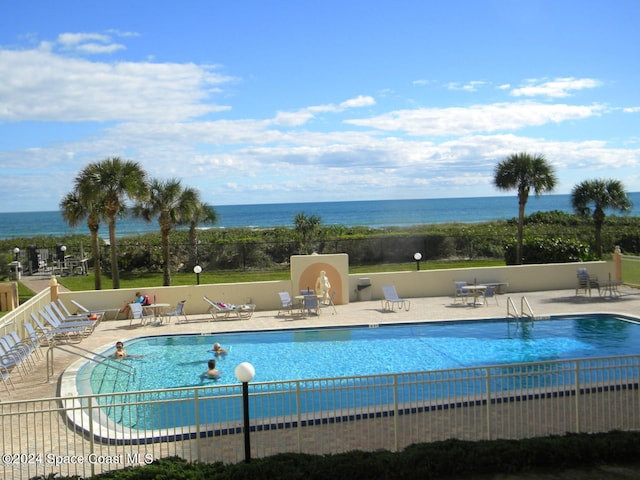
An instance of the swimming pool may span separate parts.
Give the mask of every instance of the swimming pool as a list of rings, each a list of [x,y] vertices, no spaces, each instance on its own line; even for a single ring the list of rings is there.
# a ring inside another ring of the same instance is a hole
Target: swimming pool
[[[228,334],[144,337],[126,343],[127,353],[141,356],[124,362],[135,367],[135,374],[131,375],[103,364],[88,363],[77,371],[77,385],[79,394],[106,393],[97,400],[108,407],[105,414],[112,421],[132,429],[159,429],[194,423],[196,414],[192,409],[178,413],[172,405],[164,401],[167,397],[155,392],[151,398],[137,391],[180,388],[182,397],[192,395],[190,387],[209,387],[207,395],[223,397],[213,406],[203,404],[201,421],[208,423],[236,421],[240,412],[226,405],[229,395],[237,395],[238,386],[232,371],[239,362],[248,361],[255,365],[256,373],[253,384],[286,380],[355,377],[365,376],[366,393],[354,395],[342,392],[330,401],[324,393],[314,393],[301,400],[309,411],[315,404],[333,402],[356,407],[377,403],[383,404],[392,401],[387,374],[403,372],[427,372],[491,365],[503,365],[566,359],[616,356],[640,353],[640,327],[633,318],[603,315],[553,317],[548,320],[517,324],[505,320],[445,322],[364,327],[308,329]],[[200,376],[213,354],[209,351],[214,341],[229,349],[228,355],[216,357],[222,376],[219,380],[202,380]],[[403,398],[410,401],[459,396],[466,385],[447,391],[411,391],[404,386]],[[292,399],[285,399],[278,405],[265,407],[265,416],[290,414]],[[473,388],[480,392],[485,388],[504,389],[514,386],[495,384],[487,387],[480,380]],[[553,380],[556,384],[573,381],[561,372],[555,372]],[[525,371],[522,376],[511,376],[508,383],[520,385],[529,374]],[[141,401],[146,404],[133,410],[119,406]],[[287,384],[274,383],[273,389],[288,390]]]

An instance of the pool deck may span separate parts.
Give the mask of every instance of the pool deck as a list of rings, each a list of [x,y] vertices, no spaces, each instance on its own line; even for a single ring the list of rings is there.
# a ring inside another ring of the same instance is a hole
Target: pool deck
[[[509,293],[497,296],[499,305],[491,298],[487,306],[472,306],[454,302],[453,297],[435,297],[411,298],[410,310],[383,311],[381,301],[359,302],[336,306],[336,315],[331,307],[323,308],[320,316],[279,316],[277,311],[256,311],[250,320],[235,320],[213,321],[210,315],[188,315],[189,322],[176,323],[174,316],[170,324],[159,326],[134,324],[130,329],[128,320],[102,321],[91,335],[77,344],[82,348],[96,352],[114,344],[119,340],[126,342],[133,337],[190,333],[214,333],[314,327],[389,324],[394,323],[495,318],[506,318],[507,298],[510,297],[519,311],[523,295],[527,299],[535,315],[541,317],[552,315],[587,313],[611,313],[632,316],[640,316],[640,290],[622,286],[620,290],[621,296],[616,298],[576,295],[574,290],[563,290]],[[12,376],[16,389],[8,398],[5,391],[0,394],[0,399],[14,401],[57,397],[58,393],[58,382],[63,370],[80,357],[60,350],[54,350],[53,375],[47,380],[47,359],[37,361],[36,367],[28,378],[21,379],[16,372]],[[207,359],[203,357],[203,366]]]

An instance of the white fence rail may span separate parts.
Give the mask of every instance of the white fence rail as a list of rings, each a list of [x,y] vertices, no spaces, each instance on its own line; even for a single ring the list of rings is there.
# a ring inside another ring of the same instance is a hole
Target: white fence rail
[[[371,451],[382,449],[397,451],[413,443],[454,438],[472,440],[507,438],[513,439],[573,432],[592,432],[640,429],[640,356],[617,357],[333,379],[322,379],[250,384],[251,446],[253,457],[263,457],[282,452],[299,452],[321,454],[344,452],[356,449]],[[179,456],[191,461],[234,463],[243,460],[242,411],[240,385],[205,387],[0,403],[4,479],[19,479],[52,473],[86,476],[147,462],[167,456]]]

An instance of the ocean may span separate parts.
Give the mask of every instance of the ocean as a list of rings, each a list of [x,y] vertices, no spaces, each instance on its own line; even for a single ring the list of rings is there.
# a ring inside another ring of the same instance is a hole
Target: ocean
[[[518,213],[517,196],[432,199],[353,201],[213,206],[218,215],[218,223],[207,228],[235,228],[239,227],[262,228],[281,226],[292,227],[295,214],[318,215],[323,225],[366,226],[377,228],[388,226],[406,226],[455,222],[464,223],[473,223],[515,218]],[[39,212],[0,213],[0,239],[42,236],[53,236],[58,237],[71,234],[88,234],[86,225],[71,229],[63,220],[59,211]],[[527,204],[526,213],[557,210],[572,213],[570,195],[544,195],[539,197],[531,196]],[[122,218],[117,221],[117,237],[131,236],[160,230],[156,221],[149,223],[133,218]],[[640,192],[628,194],[634,204],[631,216],[640,216]],[[108,238],[107,224],[103,222],[100,229],[100,238]]]

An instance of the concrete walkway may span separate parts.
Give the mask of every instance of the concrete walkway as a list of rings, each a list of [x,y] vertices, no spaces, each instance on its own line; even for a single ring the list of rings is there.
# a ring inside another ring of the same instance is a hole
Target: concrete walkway
[[[39,293],[49,287],[49,283],[51,279],[51,275],[47,274],[36,274],[38,275],[21,276],[20,282],[35,293]],[[60,284],[59,283],[58,290],[60,292],[70,292],[67,288]]]
[[[640,290],[622,287],[621,296],[616,298],[576,296],[575,290],[562,290],[505,294],[497,296],[499,305],[493,300],[486,306],[475,307],[454,302],[452,297],[438,297],[412,298],[409,311],[404,310],[391,312],[383,310],[380,301],[358,302],[337,306],[335,315],[331,308],[323,308],[320,316],[295,317],[279,315],[277,311],[256,311],[250,320],[211,321],[211,315],[190,315],[187,322],[178,324],[173,320],[168,326],[130,325],[129,320],[102,321],[91,335],[79,344],[84,348],[97,352],[114,345],[117,340],[126,342],[134,337],[186,333],[202,333],[211,334],[229,332],[300,328],[324,326],[375,325],[395,323],[494,318],[506,318],[507,298],[511,298],[519,311],[521,298],[525,296],[536,316],[585,313],[610,313],[635,316],[640,312]],[[17,390],[10,395],[10,400],[18,400],[54,397],[58,395],[58,380],[63,370],[79,358],[63,351],[54,350],[53,375],[47,380],[46,360],[40,360],[35,371],[27,379],[20,379],[18,375],[12,375]],[[48,286],[48,279],[34,281],[39,285]],[[1,397],[6,400],[6,391]]]

